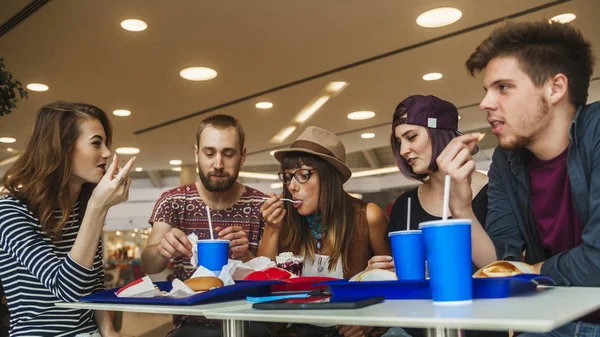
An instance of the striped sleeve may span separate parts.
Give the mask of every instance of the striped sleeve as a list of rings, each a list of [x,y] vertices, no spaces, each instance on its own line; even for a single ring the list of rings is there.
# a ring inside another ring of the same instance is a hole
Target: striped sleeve
[[[0,245],[4,251],[12,256],[33,275],[50,291],[58,298],[66,302],[73,302],[86,295],[90,294],[96,283],[88,282],[93,278],[95,271],[80,265],[68,255],[61,261],[55,254],[49,245],[35,229],[36,219],[22,210],[17,202],[6,200],[0,203]]]
[[[102,257],[103,245],[103,240],[101,236],[99,242],[95,259],[93,269],[97,270],[96,283],[92,291],[92,293],[103,291],[106,289],[104,283],[104,270]]]

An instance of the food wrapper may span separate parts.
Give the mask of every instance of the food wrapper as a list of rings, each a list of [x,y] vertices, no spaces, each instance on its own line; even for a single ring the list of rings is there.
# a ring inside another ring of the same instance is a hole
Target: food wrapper
[[[526,263],[521,262],[507,261],[496,261],[480,269],[472,275],[473,277],[478,278],[509,277],[521,274],[531,274],[535,273],[535,272],[532,266]]]
[[[190,264],[194,267],[198,265],[198,261],[197,257],[198,253],[197,250],[197,246],[198,236],[194,233],[188,235],[187,239],[191,242],[192,246],[192,256],[190,259]]]
[[[138,280],[132,282],[119,289],[115,294],[118,297],[129,297],[146,298],[158,296],[160,295],[160,290],[156,287],[148,276],[146,276]]]

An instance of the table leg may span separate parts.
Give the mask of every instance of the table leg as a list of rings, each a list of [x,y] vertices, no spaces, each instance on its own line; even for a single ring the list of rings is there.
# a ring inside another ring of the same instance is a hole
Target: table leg
[[[426,331],[426,336],[429,337],[464,337],[464,334],[462,330],[458,329],[435,328],[434,328],[427,328]]]
[[[222,320],[222,335],[225,337],[245,337],[247,332],[249,323],[244,321],[234,320]]]

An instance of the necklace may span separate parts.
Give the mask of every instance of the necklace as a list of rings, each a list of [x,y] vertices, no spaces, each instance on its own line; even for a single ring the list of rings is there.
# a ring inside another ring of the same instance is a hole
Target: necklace
[[[317,266],[317,270],[319,273],[323,271],[324,267],[322,263],[322,257],[321,253],[322,245],[322,239],[325,237],[327,229],[322,225],[320,214],[311,214],[307,216],[308,223],[311,233],[316,241],[316,248],[319,255]]]

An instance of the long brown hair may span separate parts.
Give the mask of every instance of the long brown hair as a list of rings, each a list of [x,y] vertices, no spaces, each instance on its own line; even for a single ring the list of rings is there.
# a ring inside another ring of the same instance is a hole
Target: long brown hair
[[[102,110],[95,106],[87,104],[62,101],[57,101],[44,106],[38,111],[32,134],[23,153],[7,171],[3,178],[4,186],[12,196],[27,204],[29,211],[38,219],[43,230],[56,240],[60,238],[61,232],[69,218],[75,200],[71,200],[68,183],[71,176],[71,166],[74,148],[77,140],[80,135],[80,124],[86,120],[95,119],[100,120],[106,135],[106,146],[110,145],[112,138],[112,128],[107,116]],[[83,216],[87,202],[95,185],[91,184],[84,184],[79,198],[80,204],[80,221]],[[62,218],[59,220],[53,217],[53,210],[58,206],[62,212]]]
[[[342,258],[344,272],[346,272],[348,259],[352,238],[358,217],[354,198],[343,190],[343,176],[331,164],[317,156],[301,152],[289,152],[283,160],[282,165],[283,170],[299,168],[303,165],[309,166],[317,170],[311,174],[319,174],[319,183],[318,210],[321,217],[322,224],[327,231],[325,239],[331,249],[328,269],[331,273],[337,264],[338,258]],[[284,218],[281,247],[314,259],[316,252],[316,240],[311,233],[307,219],[299,214],[289,203],[284,203],[288,215]],[[283,192],[285,198],[291,198],[290,192],[284,187]]]

